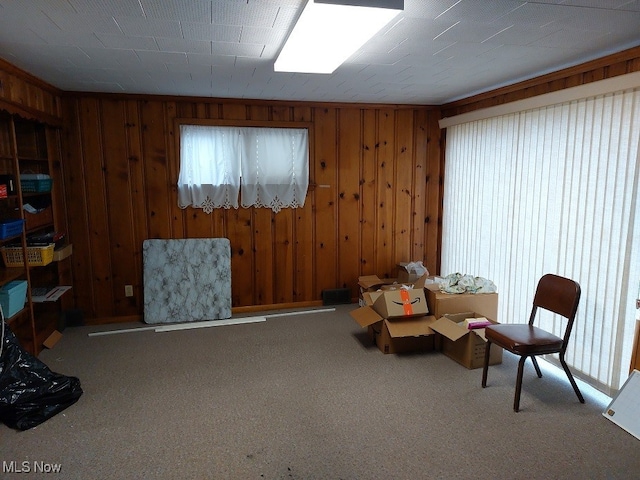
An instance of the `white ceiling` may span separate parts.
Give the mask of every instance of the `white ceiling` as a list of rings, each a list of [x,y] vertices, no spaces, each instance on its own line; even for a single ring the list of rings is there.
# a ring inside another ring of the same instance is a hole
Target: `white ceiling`
[[[272,65],[306,0],[0,0],[0,57],[64,91],[152,94],[296,101],[438,105],[640,45],[640,0],[404,0],[405,11],[331,75],[275,73]],[[325,34],[331,35],[331,25]]]

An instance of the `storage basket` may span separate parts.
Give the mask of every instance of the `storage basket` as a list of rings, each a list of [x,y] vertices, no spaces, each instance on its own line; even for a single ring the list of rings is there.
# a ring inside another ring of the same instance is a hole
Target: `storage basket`
[[[21,187],[23,193],[37,193],[50,192],[52,187],[52,178],[42,179],[25,179],[21,178]]]
[[[7,220],[0,222],[0,239],[4,239],[21,234],[23,229],[24,219],[17,219],[15,220]]]
[[[47,265],[53,261],[54,243],[47,246],[27,247],[27,258],[29,266],[43,266]],[[2,252],[2,256],[6,267],[19,267],[24,265],[22,247],[3,247],[0,249]]]
[[[0,290],[0,303],[5,318],[10,318],[20,311],[24,306],[26,301],[27,285],[27,281],[11,281],[4,285]]]

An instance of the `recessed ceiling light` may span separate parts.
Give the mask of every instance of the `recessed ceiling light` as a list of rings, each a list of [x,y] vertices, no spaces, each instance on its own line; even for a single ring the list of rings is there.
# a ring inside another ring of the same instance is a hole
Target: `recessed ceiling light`
[[[331,74],[346,60],[403,10],[405,0],[309,0],[289,36],[274,65],[274,71],[308,73]]]

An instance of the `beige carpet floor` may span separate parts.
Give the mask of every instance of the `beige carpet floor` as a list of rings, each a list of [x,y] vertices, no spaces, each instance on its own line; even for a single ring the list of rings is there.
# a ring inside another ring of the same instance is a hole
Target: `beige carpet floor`
[[[341,305],[329,312],[271,318],[264,322],[159,333],[149,330],[92,336],[96,332],[148,327],[143,324],[108,325],[67,328],[59,344],[39,356],[54,371],[79,377],[85,392],[76,404],[32,430],[17,432],[0,424],[0,478],[123,479],[351,479],[640,479],[640,441],[602,416],[607,401],[582,385],[587,404],[579,404],[567,380],[548,373],[538,380],[530,364],[526,368],[520,413],[512,412],[516,359],[506,353],[502,364],[490,368],[488,388],[481,389],[481,370],[468,370],[438,352],[403,355],[383,355],[347,313],[356,305]],[[11,466],[34,468],[43,464],[59,464],[61,473],[9,473]]]

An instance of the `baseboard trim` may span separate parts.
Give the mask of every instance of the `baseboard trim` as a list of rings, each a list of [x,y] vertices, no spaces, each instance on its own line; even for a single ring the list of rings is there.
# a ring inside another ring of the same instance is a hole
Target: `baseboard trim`
[[[303,308],[323,306],[323,302],[320,300],[316,301],[294,302],[275,304],[246,306],[236,307],[232,307],[232,314],[251,313],[275,310],[281,310],[295,308]],[[94,318],[84,318],[84,325],[98,325],[139,322],[144,323],[143,315],[128,315],[126,316],[117,316]]]

